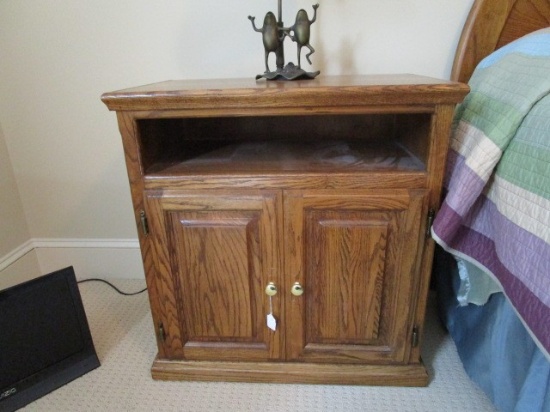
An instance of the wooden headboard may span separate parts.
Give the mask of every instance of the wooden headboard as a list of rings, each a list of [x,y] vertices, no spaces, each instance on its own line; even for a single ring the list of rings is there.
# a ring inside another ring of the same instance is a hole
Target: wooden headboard
[[[475,0],[463,30],[456,53],[451,75],[451,80],[467,82],[479,62],[495,50],[524,35],[542,28],[550,26],[550,0]]]

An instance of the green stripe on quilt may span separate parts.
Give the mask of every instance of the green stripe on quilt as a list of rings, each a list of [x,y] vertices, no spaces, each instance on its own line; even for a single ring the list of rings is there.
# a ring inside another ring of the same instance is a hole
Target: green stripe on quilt
[[[466,108],[463,112],[462,119],[480,130],[487,136],[501,149],[505,148],[514,134],[525,113],[518,110],[508,104],[503,103],[487,95],[482,94],[478,92],[470,92],[468,99],[465,103]]]
[[[507,150],[502,157],[496,171],[497,175],[518,186],[547,199],[550,199],[550,182],[548,176],[550,176],[550,165],[547,160],[550,159],[550,150],[543,149],[531,146],[522,142],[512,141]]]
[[[498,99],[503,103],[512,106],[523,112],[527,112],[535,101],[541,96],[541,92],[545,94],[550,88],[550,78],[549,74],[550,62],[548,58],[518,54],[510,54],[502,58],[500,64],[476,71],[470,82],[471,89],[483,94]]]
[[[550,60],[542,57],[519,54],[510,54],[503,57],[500,63],[483,69],[477,69],[470,81],[472,91],[456,111],[455,118],[466,121],[482,131],[487,136],[500,148],[504,150],[515,133],[518,127],[535,102],[548,93],[550,89]],[[452,126],[456,128],[456,122]]]
[[[508,147],[501,160],[497,169],[497,174],[503,178],[546,199],[550,199],[550,95],[547,95],[535,104],[518,129],[516,135]]]

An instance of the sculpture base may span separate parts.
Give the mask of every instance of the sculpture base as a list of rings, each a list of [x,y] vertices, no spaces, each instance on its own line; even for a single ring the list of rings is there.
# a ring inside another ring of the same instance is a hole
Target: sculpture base
[[[267,72],[260,74],[256,76],[256,80],[261,78],[265,78],[268,80],[302,80],[313,79],[320,74],[320,71],[312,72],[307,72],[290,62],[283,69],[272,72]]]

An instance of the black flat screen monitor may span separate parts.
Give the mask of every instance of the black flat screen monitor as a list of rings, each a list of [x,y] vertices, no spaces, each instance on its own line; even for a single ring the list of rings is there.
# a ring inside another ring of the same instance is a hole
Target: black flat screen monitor
[[[72,267],[66,268],[0,291],[0,412],[13,411],[60,387],[100,365],[93,343],[74,272]]]

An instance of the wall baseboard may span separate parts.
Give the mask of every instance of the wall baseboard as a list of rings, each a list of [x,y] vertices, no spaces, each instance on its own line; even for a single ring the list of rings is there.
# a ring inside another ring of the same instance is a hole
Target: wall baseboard
[[[28,240],[28,241],[24,243],[4,256],[0,258],[0,272],[6,269],[20,259],[30,252],[34,249],[34,245],[32,240]]]
[[[34,248],[85,248],[92,249],[96,248],[103,249],[139,249],[139,241],[135,239],[63,239],[36,238],[31,240]]]
[[[26,245],[9,254],[12,256],[18,257],[18,259],[11,258],[7,259],[6,257],[2,258],[2,270],[0,270],[0,290],[22,283],[40,276],[43,274],[40,267],[36,254],[34,250],[27,251],[28,247]]]
[[[138,239],[52,239],[36,238],[28,241],[0,259],[0,272],[7,269],[32,250],[36,254],[40,267],[40,271],[44,274],[69,266],[73,266],[78,279],[94,277],[111,278],[144,279],[144,274]]]

